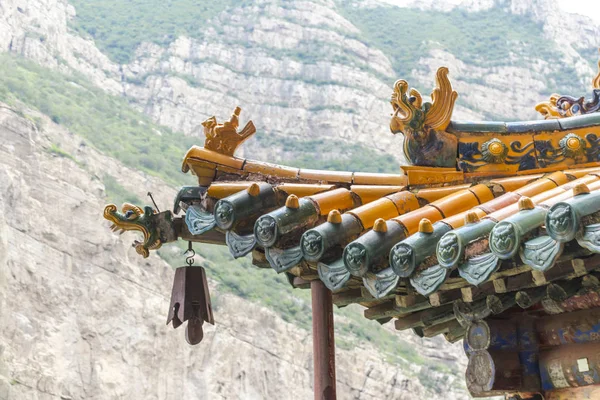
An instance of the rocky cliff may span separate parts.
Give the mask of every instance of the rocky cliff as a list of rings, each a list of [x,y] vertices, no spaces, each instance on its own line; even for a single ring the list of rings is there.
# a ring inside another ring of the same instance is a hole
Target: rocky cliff
[[[510,1],[506,0],[465,1],[459,6],[463,12],[480,12],[491,8],[505,15],[522,15],[536,27],[528,37],[513,39],[506,58],[497,62],[483,61],[477,65],[468,63],[439,44],[424,41],[417,54],[412,54],[410,66],[399,66],[372,41],[365,31],[349,20],[347,11],[357,8],[386,7],[378,2],[337,3],[332,0],[290,1],[268,0],[237,3],[209,20],[198,22],[199,34],[179,36],[164,46],[142,42],[128,64],[120,65],[101,53],[90,38],[84,38],[69,27],[77,21],[75,8],[64,0],[5,0],[0,7],[0,49],[29,57],[45,65],[65,70],[72,69],[84,74],[107,91],[125,96],[159,123],[190,135],[200,135],[199,123],[212,114],[225,118],[236,105],[242,105],[246,118],[252,118],[262,136],[293,138],[301,141],[313,138],[359,143],[393,155],[402,162],[401,138],[389,134],[387,126],[390,107],[387,101],[392,83],[399,77],[394,68],[409,71],[413,85],[428,94],[433,86],[434,70],[441,65],[449,65],[454,86],[460,94],[455,113],[456,119],[476,119],[495,118],[522,119],[537,118],[533,106],[553,92],[577,89],[584,94],[595,71],[590,49],[599,47],[600,28],[587,18],[560,12],[553,0]],[[269,140],[271,151],[264,151],[264,142],[254,141],[245,146],[245,151],[257,158],[269,158],[279,162],[286,156],[275,140]],[[390,41],[412,44],[422,39],[401,27],[380,26]],[[520,51],[523,43],[533,39],[548,52],[536,55]],[[438,2],[414,3],[409,6],[435,9]]]

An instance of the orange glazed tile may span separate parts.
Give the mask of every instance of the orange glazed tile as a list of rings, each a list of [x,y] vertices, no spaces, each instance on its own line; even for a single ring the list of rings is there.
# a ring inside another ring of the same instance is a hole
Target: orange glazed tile
[[[487,214],[495,212],[513,204],[516,204],[521,196],[515,192],[508,192],[496,198],[475,207],[475,209],[481,209]]]
[[[347,210],[356,207],[355,197],[353,195],[349,190],[342,188],[310,196],[308,197],[317,204],[320,214],[321,215],[327,215],[332,210]]]
[[[517,203],[514,203],[494,212],[487,215],[487,217],[497,222],[498,222],[518,212],[519,210]]]
[[[326,182],[352,183],[352,177],[353,173],[344,171],[330,171],[320,170],[304,169],[300,169],[299,174],[299,179],[312,180]]]
[[[551,197],[539,202],[539,203],[535,202],[535,204],[538,204],[550,207],[558,202],[560,202],[571,198],[575,195],[572,189],[572,185],[571,189],[563,191],[563,192],[555,196]],[[600,179],[587,185],[590,191],[600,190]]]
[[[208,189],[206,194],[210,197],[220,199],[231,195],[237,193],[250,187],[252,184],[256,183],[258,184],[259,182],[244,181],[242,182],[225,182],[213,183]]]
[[[600,168],[596,167],[594,168],[581,168],[583,169],[578,168],[572,169],[565,171],[566,174],[571,175],[577,178],[581,177],[587,174],[600,174]]]
[[[559,186],[566,183],[570,180],[569,176],[567,175],[562,171],[558,171],[556,172],[555,172],[544,175],[544,177],[553,181]]]
[[[408,235],[412,235],[418,231],[419,224],[422,219],[425,218],[429,219],[432,223],[434,223],[442,219],[443,217],[440,211],[434,207],[427,205],[416,210],[392,219],[392,220],[400,223],[404,226],[406,230]]]
[[[460,190],[468,188],[472,185],[469,184],[462,184],[464,185],[450,186],[435,188],[431,188],[419,189],[412,192],[419,198],[423,200],[428,203],[435,201],[454,193]]]
[[[418,199],[413,193],[406,191],[395,193],[385,197],[392,201],[397,209],[397,215],[401,215],[414,210],[418,209],[420,206]]]
[[[359,219],[362,225],[365,230],[372,228],[376,219],[382,218],[386,220],[398,216],[398,210],[393,201],[388,198],[384,197],[349,211],[347,213],[352,215]]]
[[[298,175],[299,169],[275,164],[267,163],[251,160],[246,160],[246,161],[243,167],[244,172],[250,173],[254,173],[263,175],[268,176],[273,176],[281,178],[297,179]]]
[[[303,197],[312,195],[334,189],[336,185],[318,184],[306,184],[286,183],[282,183],[276,187],[277,190],[283,192],[287,195],[295,194],[298,197]]]
[[[554,173],[546,177],[541,178],[536,181],[529,184],[522,188],[515,191],[517,193],[522,196],[531,197],[542,192],[553,189],[559,185],[568,182],[568,177],[563,173]]]
[[[574,196],[573,190],[567,190],[555,196],[546,199],[538,203],[534,203],[537,205],[542,205],[546,207],[550,207],[559,202],[567,200]],[[594,191],[600,189],[600,182],[596,182],[588,185],[590,191]]]
[[[480,208],[477,207],[473,209],[465,211],[447,218],[446,218],[441,221],[452,227],[452,229],[457,229],[465,224],[465,218],[468,212],[473,212],[480,218],[482,218],[488,214]]]
[[[537,179],[542,177],[542,174],[536,174],[532,175],[517,176],[506,178],[494,179],[489,182],[495,184],[502,186],[505,192],[512,192]]]
[[[528,185],[520,190],[516,192],[520,197],[531,197],[532,201],[536,204],[545,200],[559,193],[563,193],[564,189],[557,187],[555,183],[547,178],[541,178],[541,179]],[[498,222],[519,211],[517,203],[516,202],[503,208],[488,214],[488,217]],[[527,193],[529,194],[522,194]]]
[[[480,204],[478,197],[474,193],[474,189],[484,194],[484,189],[480,189],[482,187],[490,193],[486,198],[494,198],[490,188],[485,185],[481,184],[468,189],[465,189],[445,197],[430,204],[442,212],[444,217],[448,217],[458,213],[472,208]]]
[[[487,202],[495,198],[493,192],[488,185],[482,184],[478,184],[480,185],[475,185],[469,188],[468,190],[472,192],[477,198],[480,204]]]
[[[192,174],[193,174],[200,178],[201,177],[207,177],[214,178],[216,174],[217,170],[216,167],[211,168],[209,167],[202,167],[194,165],[193,167],[192,165]]]
[[[240,176],[245,175],[247,175],[247,173],[243,171],[233,168],[226,166],[221,165],[217,165],[216,169],[217,169],[218,174],[235,174]]]
[[[212,163],[223,165],[241,170],[245,160],[235,157],[228,156],[197,146],[192,146],[185,155],[182,166],[182,172],[188,172],[190,167],[196,162],[214,162]]]
[[[537,182],[530,184],[533,187],[538,191],[534,196],[529,196],[534,204],[547,204],[548,201],[560,201],[572,197],[572,188],[578,183],[586,182],[590,178],[586,177],[583,179],[579,179],[568,183],[558,187],[550,188],[552,189],[539,192],[546,186],[544,185],[535,185]],[[516,203],[489,214],[488,217],[496,221],[500,221],[519,211],[518,206]],[[592,187],[600,188],[600,178],[590,184],[590,189],[593,190]],[[546,178],[541,178],[540,181],[548,179]]]
[[[394,174],[372,173],[355,172],[353,176],[353,184],[360,185],[387,185],[404,186],[408,183],[408,179],[406,175]]]
[[[570,189],[576,185],[581,183],[590,184],[594,182],[599,180],[600,178],[598,175],[592,175],[585,175],[564,185],[564,186],[569,188]]]
[[[365,185],[352,185],[350,190],[361,198],[362,204],[366,204],[370,202],[378,199],[386,195],[398,192],[404,189],[404,186],[383,186],[379,185],[375,186]]]
[[[571,190],[575,186],[580,183],[591,184],[599,180],[599,178],[593,175],[589,175],[575,180],[562,185],[553,189],[545,191],[536,195],[532,197],[533,204],[538,204],[546,200],[554,197],[563,193]]]

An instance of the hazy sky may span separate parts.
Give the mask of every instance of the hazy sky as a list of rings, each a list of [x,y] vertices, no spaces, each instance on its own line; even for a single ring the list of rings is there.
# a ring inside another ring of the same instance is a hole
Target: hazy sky
[[[561,9],[567,12],[585,15],[591,18],[599,24],[600,24],[600,0],[555,0]],[[402,6],[412,2],[412,0],[381,0],[385,2]],[[464,0],[443,0],[444,2],[452,4],[459,4]]]
[[[560,8],[568,12],[585,15],[593,19],[600,24],[600,1],[594,0],[557,0]]]

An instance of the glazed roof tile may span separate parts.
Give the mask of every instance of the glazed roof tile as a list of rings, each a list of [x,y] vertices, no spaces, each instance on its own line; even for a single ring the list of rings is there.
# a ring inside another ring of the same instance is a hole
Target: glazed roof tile
[[[433,335],[440,332],[447,333],[461,325],[454,318],[429,326],[424,325],[423,318],[433,318],[432,305],[440,306],[462,297],[472,301],[478,296],[475,283],[494,292],[513,289],[527,272],[533,278],[531,265],[503,266],[494,250],[487,247],[487,236],[499,229],[498,223],[512,224],[523,232],[524,239],[518,239],[519,247],[537,238],[536,230],[541,229],[549,209],[573,197],[572,189],[578,184],[586,183],[594,196],[600,188],[599,168],[577,168],[543,174],[533,174],[491,179],[482,184],[462,183],[452,185],[457,175],[450,174],[450,178],[433,180],[438,187],[423,187],[436,172],[426,168],[423,176],[420,168],[405,168],[406,175],[361,174],[281,168],[263,163],[243,161],[239,176],[244,179],[244,172],[252,172],[251,176],[266,180],[276,177],[273,184],[276,191],[310,199],[315,205],[314,217],[306,216],[307,220],[294,222],[306,228],[289,230],[283,223],[278,241],[266,247],[267,259],[281,272],[290,266],[282,264],[281,257],[292,257],[294,243],[298,243],[297,256],[293,263],[301,262],[303,253],[308,263],[313,263],[319,277],[334,290],[345,293],[345,287],[362,287],[367,293],[353,299],[370,307],[366,314],[368,318],[378,319],[393,316],[398,318],[397,328],[421,326],[425,335]],[[441,238],[453,231],[472,244],[462,249],[464,268],[457,264],[449,269],[439,265],[436,251]],[[388,303],[386,299],[401,288],[403,278],[407,285],[423,295],[425,300],[415,306],[403,307]],[[251,182],[217,182],[209,186],[207,197],[225,198],[249,187]],[[407,271],[388,261],[400,243],[412,252],[412,269]],[[348,262],[346,258],[327,258],[336,247],[345,251],[356,246],[359,255],[364,249],[367,260],[366,264]],[[202,160],[196,151],[189,164],[207,167],[206,162],[226,162],[219,157]],[[335,223],[320,219],[333,210],[342,210],[340,222]],[[535,205],[533,210],[519,210],[517,202],[528,196]],[[424,218],[432,223],[431,233],[418,231]],[[321,238],[320,250],[310,254],[313,237]],[[378,232],[372,230],[376,220],[382,218],[387,221]],[[482,281],[472,275],[478,268],[484,268]],[[459,276],[449,278],[451,269],[458,266]],[[517,253],[503,257],[523,262]],[[555,122],[535,125],[541,127],[557,126]],[[468,213],[473,223],[464,223]],[[226,166],[239,165],[239,162],[230,162]],[[532,280],[526,287],[536,286]],[[411,173],[420,176],[411,180]],[[511,125],[511,130],[522,129]],[[471,260],[481,260],[472,265]],[[428,282],[427,290],[422,284]]]
[[[411,328],[424,337],[443,333],[451,341],[464,336],[466,320],[476,315],[502,314],[514,306],[530,307],[535,299],[548,298],[548,292],[569,292],[572,286],[581,287],[584,277],[591,280],[600,264],[600,122],[600,113],[572,116],[551,101],[543,106],[547,120],[514,122],[463,122],[450,120],[455,96],[444,69],[438,70],[435,101],[425,109],[424,131],[405,137],[405,157],[415,165],[401,167],[401,173],[394,174],[304,169],[234,157],[235,148],[248,137],[218,138],[211,132],[209,149],[195,146],[186,153],[181,170],[197,175],[199,186],[182,188],[173,215],[162,213],[148,214],[153,223],[144,227],[145,242],[135,244],[140,255],[173,238],[227,245],[234,258],[251,254],[255,263],[307,280],[320,279],[334,292],[334,300],[339,306],[355,303],[366,305],[365,317],[378,320],[394,317],[397,330]],[[419,98],[398,81],[393,98],[392,130],[402,132],[412,115]],[[118,226],[119,214],[110,207],[104,214]],[[148,229],[158,227],[158,241],[152,242]],[[565,310],[567,305],[556,301],[556,309]],[[569,285],[566,280],[578,278]]]

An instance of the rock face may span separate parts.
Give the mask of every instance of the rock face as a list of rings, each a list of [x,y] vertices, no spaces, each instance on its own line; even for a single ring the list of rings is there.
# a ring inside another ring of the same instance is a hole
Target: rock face
[[[200,123],[211,114],[225,119],[238,104],[244,109],[243,118],[253,118],[260,135],[303,139],[318,138],[357,142],[390,154],[403,161],[400,136],[389,135],[388,121],[391,110],[388,100],[395,77],[389,57],[362,41],[359,29],[343,16],[333,0],[290,1],[264,0],[234,7],[213,18],[204,28],[201,40],[182,36],[165,48],[147,43],[140,45],[132,62],[127,65],[116,65],[97,49],[92,41],[81,38],[67,27],[76,10],[64,0],[4,0],[0,6],[0,49],[21,54],[42,64],[66,70],[71,69],[84,74],[109,92],[126,96],[157,122],[190,135],[200,135]],[[514,65],[508,60],[506,65],[487,69],[463,64],[453,54],[435,50],[424,53],[414,67],[415,82],[408,82],[426,94],[433,88],[434,70],[441,65],[450,65],[451,78],[460,94],[454,119],[485,119],[491,116],[519,119],[538,118],[532,106],[560,88],[548,87],[544,78],[554,71],[553,62],[573,66],[582,89],[589,90],[589,82],[594,73],[589,60],[583,58],[575,49],[599,46],[600,28],[586,18],[561,12],[553,0],[469,0],[455,5],[471,12],[496,6],[514,14],[525,15],[542,25],[549,47],[559,48],[564,57],[551,61],[529,57]],[[267,152],[257,141],[250,141],[243,150],[255,157],[277,161],[279,152],[272,148]],[[410,7],[439,8],[436,2],[407,2]],[[360,1],[359,6],[381,6],[377,1]]]
[[[211,286],[216,305],[216,326],[207,328],[205,340],[197,348],[186,345],[183,330],[174,331],[164,325],[173,270],[155,254],[143,261],[128,244],[130,240],[111,234],[100,213],[106,200],[103,185],[98,176],[108,173],[118,178],[126,188],[139,191],[143,187],[153,191],[158,204],[167,204],[174,195],[174,190],[155,179],[131,170],[83,145],[78,137],[30,111],[23,115],[0,102],[0,399],[96,399],[119,398],[160,399],[196,398],[211,399],[303,399],[312,397],[312,345],[310,333],[284,321],[270,310],[234,296],[220,293],[219,286]],[[435,395],[413,376],[422,366],[414,365],[408,370],[384,361],[384,355],[367,343],[352,350],[337,350],[339,398],[372,399],[388,398],[405,399]],[[460,344],[450,345],[442,341],[422,341],[413,335],[398,335],[398,340],[424,346],[426,359],[431,363],[458,363],[461,371],[466,365]],[[430,381],[443,380],[448,387],[448,398],[466,398],[461,377],[438,372],[427,377]],[[62,151],[60,155],[52,150],[58,143]],[[37,126],[30,120],[36,115]]]

